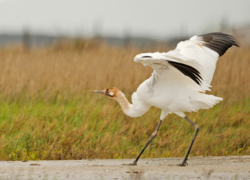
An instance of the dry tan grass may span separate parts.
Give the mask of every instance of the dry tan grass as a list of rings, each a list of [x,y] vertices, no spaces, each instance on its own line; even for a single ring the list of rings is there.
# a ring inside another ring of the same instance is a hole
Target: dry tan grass
[[[143,52],[166,51],[170,50],[166,47],[156,47],[152,49],[118,48],[113,48],[102,45],[95,45],[79,48],[70,47],[43,49],[35,49],[28,53],[23,52],[21,48],[8,48],[0,50],[0,91],[3,96],[14,95],[21,93],[27,93],[31,96],[38,93],[43,92],[48,96],[52,93],[59,92],[59,93],[67,91],[67,94],[71,95],[80,94],[92,89],[101,89],[114,86],[129,94],[136,90],[139,84],[149,77],[152,72],[151,67],[145,67],[141,64],[133,62],[133,57],[137,54]],[[217,69],[212,84],[212,94],[227,96],[238,99],[249,95],[250,89],[249,81],[250,73],[249,69],[250,65],[250,57],[249,48],[238,48],[232,47],[218,62]]]

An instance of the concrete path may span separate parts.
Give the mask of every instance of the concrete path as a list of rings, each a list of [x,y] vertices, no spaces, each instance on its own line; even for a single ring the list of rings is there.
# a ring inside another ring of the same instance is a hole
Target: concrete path
[[[116,180],[145,179],[149,180],[154,179],[164,180],[162,179],[174,180],[197,179],[201,180],[214,179],[223,180],[221,179],[240,180],[244,179],[246,180],[250,180],[250,156],[228,156],[226,157],[191,157],[188,161],[189,165],[187,167],[171,166],[182,162],[183,158],[166,158],[144,159],[140,160],[137,166],[131,166],[123,165],[133,162],[133,159],[119,159],[113,160],[107,159],[101,160],[97,159],[89,160],[73,160],[51,161],[30,161],[26,162],[14,161],[0,161],[0,180],[28,179],[31,180],[41,179],[45,180],[49,179],[58,180],[83,179],[89,180],[98,179],[102,180],[111,179]]]

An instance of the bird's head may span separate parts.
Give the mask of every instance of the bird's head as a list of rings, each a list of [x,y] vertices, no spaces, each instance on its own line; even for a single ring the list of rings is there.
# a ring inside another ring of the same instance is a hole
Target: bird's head
[[[130,108],[132,107],[128,100],[127,101],[126,97],[118,88],[112,87],[113,88],[108,88],[104,90],[94,90],[90,91],[93,92],[101,94],[106,96],[116,101],[121,105],[123,112],[129,116],[133,117],[131,116],[129,113]],[[132,116],[134,117],[136,116]]]
[[[119,95],[120,90],[119,89],[115,87],[110,87],[112,88],[108,88],[104,90],[94,90],[90,91],[93,92],[101,94],[106,96],[112,99],[116,100]]]

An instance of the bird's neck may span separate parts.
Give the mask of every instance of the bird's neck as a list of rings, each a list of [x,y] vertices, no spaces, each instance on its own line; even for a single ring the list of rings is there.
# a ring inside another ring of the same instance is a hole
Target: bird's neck
[[[120,91],[116,99],[116,100],[120,105],[123,111],[127,116],[134,117],[139,117],[143,115],[143,114],[147,112],[150,107],[151,106],[142,102],[137,98],[137,94],[135,92],[132,96],[133,101],[132,99],[133,104],[130,104],[125,95],[121,92]]]
[[[129,116],[129,112],[133,106],[134,105],[130,104],[125,95],[121,92],[120,91],[116,99],[116,100],[120,105],[124,113]]]

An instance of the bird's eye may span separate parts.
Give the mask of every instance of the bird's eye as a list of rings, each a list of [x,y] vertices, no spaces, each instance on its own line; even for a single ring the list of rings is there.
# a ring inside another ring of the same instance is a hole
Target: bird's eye
[[[113,92],[111,91],[110,93],[110,89],[107,89],[106,91],[106,95],[112,97],[113,97]]]

